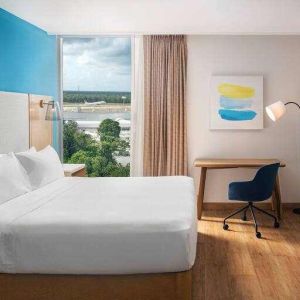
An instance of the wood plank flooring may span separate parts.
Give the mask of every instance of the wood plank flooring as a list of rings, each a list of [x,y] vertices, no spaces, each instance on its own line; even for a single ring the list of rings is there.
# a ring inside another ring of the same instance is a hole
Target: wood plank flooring
[[[273,223],[270,218],[257,213],[258,222],[262,225],[258,228],[262,235],[261,239],[256,239],[254,227],[250,221],[244,222],[237,216],[229,220],[229,230],[225,231],[222,227],[223,218],[231,212],[225,211],[205,211],[201,220],[198,224],[198,238],[197,257],[193,273],[193,300],[205,299],[209,300],[218,299],[257,299],[300,299],[300,215],[293,214],[290,209],[284,212],[283,220],[279,229],[273,228]]]

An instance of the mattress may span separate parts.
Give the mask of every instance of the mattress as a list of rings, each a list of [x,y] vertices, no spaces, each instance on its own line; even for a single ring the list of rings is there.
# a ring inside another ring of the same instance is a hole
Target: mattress
[[[0,272],[5,273],[83,274],[129,274],[175,272],[184,271],[191,268],[195,259],[197,232],[196,208],[193,181],[190,177],[176,177],[98,178],[69,177],[60,179],[44,187],[8,201],[0,206]]]

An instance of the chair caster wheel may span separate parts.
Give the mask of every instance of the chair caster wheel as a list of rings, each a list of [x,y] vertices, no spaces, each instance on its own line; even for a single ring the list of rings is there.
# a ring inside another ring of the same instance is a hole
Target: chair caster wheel
[[[256,235],[257,238],[261,238],[261,233],[259,232],[257,232]]]
[[[224,224],[223,227],[224,230],[228,230],[229,226],[226,224]]]
[[[274,223],[274,228],[279,228],[280,227],[280,223],[276,221]]]

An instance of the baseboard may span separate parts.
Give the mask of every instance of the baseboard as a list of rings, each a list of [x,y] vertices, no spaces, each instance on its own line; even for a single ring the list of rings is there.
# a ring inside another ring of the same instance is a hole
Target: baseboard
[[[282,203],[283,208],[291,209],[298,208],[300,207],[300,203]]]
[[[232,210],[237,209],[243,206],[247,205],[247,203],[237,202],[232,203],[230,202],[205,202],[203,205],[204,210]],[[298,207],[300,207],[300,203],[282,203],[282,207],[284,208],[291,209]],[[271,202],[265,202],[261,203],[255,203],[255,205],[263,209],[271,209]]]

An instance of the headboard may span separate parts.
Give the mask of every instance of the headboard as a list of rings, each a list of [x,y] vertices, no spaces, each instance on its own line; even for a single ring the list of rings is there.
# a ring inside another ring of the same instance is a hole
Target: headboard
[[[35,146],[39,150],[52,143],[52,121],[45,121],[46,105],[43,109],[39,105],[39,101],[42,100],[49,101],[52,97],[46,96],[31,95],[20,93],[0,92],[0,153],[17,152],[28,150],[30,146]]]

